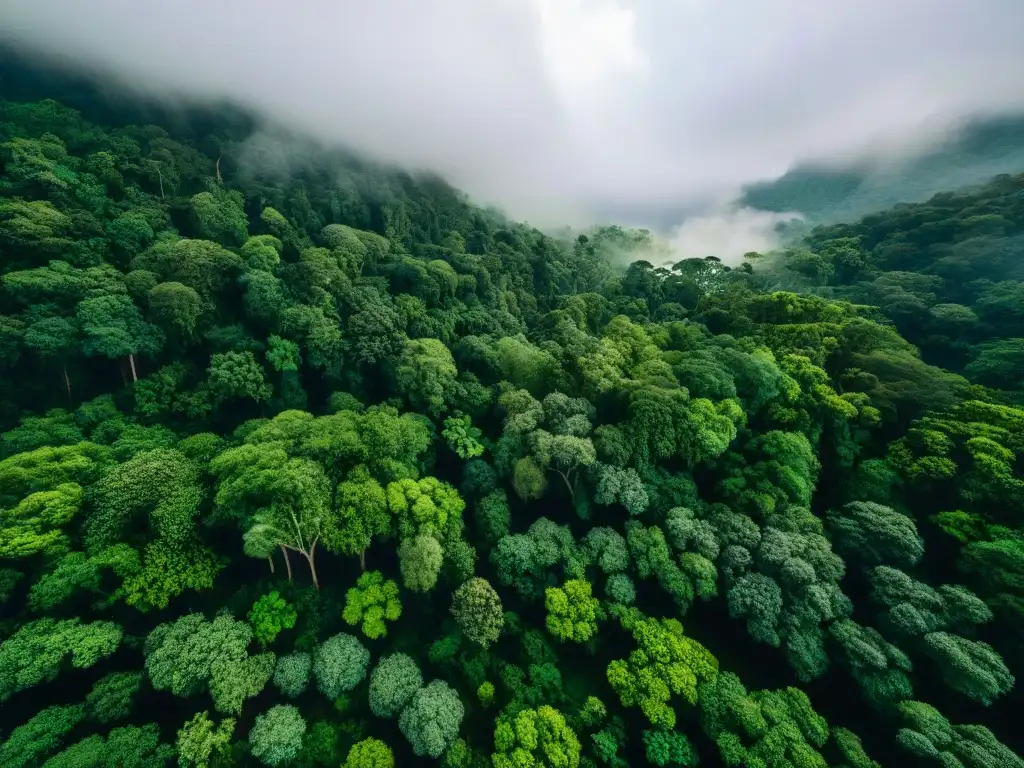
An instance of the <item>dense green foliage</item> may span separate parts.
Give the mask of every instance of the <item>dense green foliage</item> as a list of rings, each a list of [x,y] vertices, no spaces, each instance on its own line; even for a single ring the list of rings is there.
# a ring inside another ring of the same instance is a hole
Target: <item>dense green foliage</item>
[[[414,695],[423,685],[423,678],[420,670],[415,661],[407,654],[397,653],[382,658],[374,669],[370,679],[369,690],[369,706],[375,716],[387,718],[395,717],[404,709]]]
[[[295,610],[275,591],[263,596],[254,604],[248,615],[249,621],[253,628],[254,636],[261,646],[265,647],[274,640],[281,631],[293,627],[297,616]]]
[[[1002,768],[1020,765],[1015,674],[1024,658],[1024,362],[1024,176],[812,231],[798,246],[729,268],[713,257],[652,265],[664,248],[647,232],[604,227],[565,241],[475,206],[440,180],[383,170],[325,150],[303,150],[287,174],[265,170],[244,118],[229,112],[140,126],[95,105],[85,114],[47,100],[0,103],[0,692],[4,715],[0,766],[399,766],[438,762],[449,768],[731,765],[753,768],[902,765]]]
[[[276,766],[290,762],[300,751],[302,744],[302,738],[306,730],[306,724],[298,710],[292,705],[277,705],[263,714],[257,716],[253,727],[249,734],[249,739],[253,756],[269,766]]]

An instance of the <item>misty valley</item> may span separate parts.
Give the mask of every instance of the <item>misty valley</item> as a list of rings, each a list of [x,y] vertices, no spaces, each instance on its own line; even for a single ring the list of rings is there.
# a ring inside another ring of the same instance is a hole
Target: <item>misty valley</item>
[[[662,232],[619,225],[540,229],[478,202],[436,174],[394,168],[327,145],[267,141],[260,120],[236,105],[161,103],[77,73],[22,64],[0,66],[0,768],[395,768],[596,768],[726,766],[741,768],[1024,768],[1020,674],[1024,666],[1024,133],[1014,121],[977,129],[954,155],[936,150],[898,180],[802,170],[746,190],[745,204],[764,212],[805,211],[770,249],[739,254],[681,253]]]

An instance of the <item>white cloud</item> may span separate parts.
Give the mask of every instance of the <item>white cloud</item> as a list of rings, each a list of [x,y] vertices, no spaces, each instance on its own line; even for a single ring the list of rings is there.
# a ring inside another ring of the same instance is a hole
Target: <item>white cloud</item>
[[[328,142],[339,142],[384,160],[439,170],[486,202],[496,201],[537,223],[585,216],[613,205],[660,208],[720,197],[748,181],[776,177],[799,159],[844,157],[887,146],[900,154],[942,134],[941,126],[962,115],[1024,109],[1023,1],[1019,0],[828,0],[372,0],[144,0],[0,0],[0,39],[118,75],[146,91],[207,98],[228,97]]]
[[[563,98],[568,101],[588,104],[607,95],[607,81],[626,75],[645,75],[649,70],[650,60],[637,46],[635,35],[635,11],[607,0],[534,0],[540,16],[542,50],[552,78]]]
[[[691,217],[673,231],[670,240],[670,246],[675,260],[715,256],[733,267],[742,262],[742,256],[750,251],[765,252],[775,247],[778,241],[776,227],[780,224],[802,218],[796,213],[775,213],[757,210],[747,207],[731,207],[727,206],[715,213]]]

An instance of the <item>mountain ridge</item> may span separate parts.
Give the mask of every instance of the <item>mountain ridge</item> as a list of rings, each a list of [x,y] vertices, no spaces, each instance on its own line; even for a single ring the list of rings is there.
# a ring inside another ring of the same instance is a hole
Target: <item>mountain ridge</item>
[[[832,166],[819,162],[799,162],[778,179],[746,185],[740,198],[740,205],[778,213],[799,212],[812,224],[829,224],[852,220],[903,203],[923,202],[936,193],[985,183],[997,175],[1024,171],[1024,114],[971,121],[951,140],[917,157],[893,164],[873,165],[868,161],[842,166]]]

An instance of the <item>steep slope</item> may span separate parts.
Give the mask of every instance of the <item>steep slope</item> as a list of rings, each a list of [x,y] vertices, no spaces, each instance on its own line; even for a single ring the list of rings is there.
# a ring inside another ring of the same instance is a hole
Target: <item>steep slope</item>
[[[999,174],[1021,172],[1024,168],[1024,117],[995,119],[969,123],[952,142],[896,166],[836,169],[811,165],[797,166],[775,181],[751,185],[744,190],[742,204],[763,210],[779,212],[799,211],[813,224],[827,224],[852,220],[899,203],[922,202],[937,193],[983,182]]]

